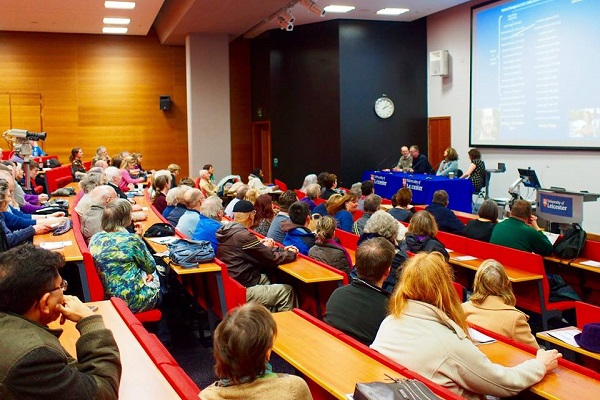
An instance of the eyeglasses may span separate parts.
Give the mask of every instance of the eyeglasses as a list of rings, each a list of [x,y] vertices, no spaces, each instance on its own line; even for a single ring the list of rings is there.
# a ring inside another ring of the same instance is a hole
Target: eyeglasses
[[[63,279],[61,285],[58,287],[52,289],[47,292],[52,292],[60,289],[61,290],[64,292],[68,287],[68,281]]]

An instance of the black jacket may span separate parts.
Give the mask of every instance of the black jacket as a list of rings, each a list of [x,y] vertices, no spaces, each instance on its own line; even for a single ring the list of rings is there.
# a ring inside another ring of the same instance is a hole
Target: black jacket
[[[432,252],[436,251],[442,253],[447,261],[449,259],[449,255],[445,249],[445,247],[438,239],[427,236],[417,236],[413,234],[407,234],[404,240],[401,245],[401,249],[406,252],[409,251],[413,253],[417,253],[422,251],[427,252]]]

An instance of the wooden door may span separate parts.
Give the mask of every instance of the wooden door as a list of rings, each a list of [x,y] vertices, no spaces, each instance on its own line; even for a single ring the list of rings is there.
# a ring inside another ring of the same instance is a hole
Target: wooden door
[[[443,158],[444,150],[451,145],[451,120],[449,116],[443,117],[430,117],[428,120],[428,158],[432,167],[436,170]]]
[[[253,164],[252,168],[260,167],[262,170],[264,175],[263,182],[272,182],[271,169],[271,145],[270,122],[267,121],[252,122],[252,160]]]

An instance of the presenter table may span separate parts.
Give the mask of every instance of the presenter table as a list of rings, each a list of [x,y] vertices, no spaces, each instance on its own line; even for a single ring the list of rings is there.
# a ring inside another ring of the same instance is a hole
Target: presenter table
[[[391,199],[401,187],[407,187],[412,190],[413,204],[431,204],[432,198],[435,191],[444,189],[449,195],[449,209],[471,213],[472,209],[472,201],[473,187],[471,181],[467,179],[450,179],[446,177],[432,175],[412,174],[397,172],[365,171],[363,174],[363,180],[372,180],[375,187],[375,193],[385,198]]]

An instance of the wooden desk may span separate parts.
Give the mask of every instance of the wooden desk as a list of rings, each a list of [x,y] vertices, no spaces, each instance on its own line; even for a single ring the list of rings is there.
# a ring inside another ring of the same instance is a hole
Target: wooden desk
[[[346,394],[353,393],[356,382],[386,381],[386,375],[395,378],[402,378],[399,373],[385,366],[331,335],[291,311],[272,314],[277,323],[277,334],[273,350],[308,378],[313,381],[337,399],[347,400]]]
[[[561,366],[546,375],[543,380],[530,388],[529,391],[547,399],[578,400],[597,398],[600,396],[600,382],[584,375]],[[511,367],[529,359],[536,358],[533,354],[521,350],[500,341],[492,343],[479,345],[478,348],[493,362],[505,366]]]
[[[504,265],[505,270],[510,281],[514,283],[539,280],[541,281],[544,277],[542,275],[536,274],[521,270],[505,266]],[[449,263],[458,266],[476,271],[484,260],[480,259],[468,260],[458,260],[455,258],[465,256],[467,255],[459,253],[452,251],[450,255]]]
[[[332,281],[339,281],[343,280],[342,275],[327,269],[311,261],[301,257],[298,257],[295,261],[277,266],[279,270],[283,271],[305,283],[314,283]]]
[[[112,331],[120,351],[122,367],[122,375],[119,390],[119,399],[124,400],[130,399],[134,400],[143,399],[179,399],[178,395],[153,362],[109,301],[91,303],[98,306],[98,311],[103,317],[106,327]],[[77,355],[75,344],[80,335],[73,322],[67,321],[63,327],[64,331],[59,340],[65,349],[73,356]],[[58,320],[49,325],[54,328],[60,327]]]
[[[551,332],[564,330],[577,329],[576,327],[569,327],[561,328],[549,331],[538,332],[536,335],[539,338],[543,340],[554,344],[558,346],[597,360],[600,360],[600,353],[591,352],[580,347],[575,347],[552,336],[547,332]]]
[[[568,259],[567,260],[559,258],[554,255],[546,256],[545,255],[544,260],[552,262],[559,264],[581,269],[589,271],[596,273],[600,273],[600,267],[596,267],[583,264],[582,263],[586,261],[590,261],[590,259],[581,257],[576,258],[572,260]],[[593,261],[598,261],[597,259]]]

